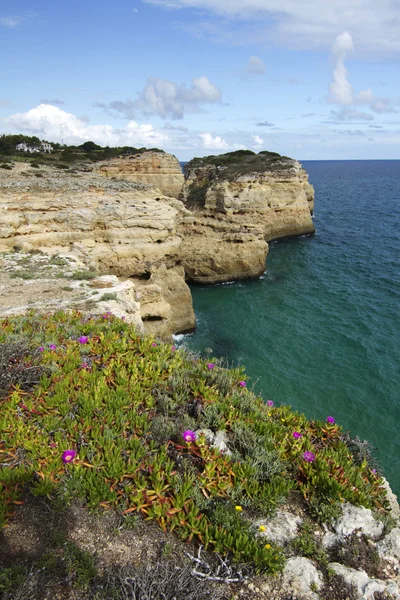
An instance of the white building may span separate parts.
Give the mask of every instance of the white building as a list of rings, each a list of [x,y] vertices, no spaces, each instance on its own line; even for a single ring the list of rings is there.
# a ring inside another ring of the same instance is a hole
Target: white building
[[[53,147],[50,144],[46,142],[42,143],[40,147],[36,146],[32,146],[26,143],[27,142],[23,142],[16,145],[16,150],[21,152],[34,153],[38,153],[42,152],[46,153],[50,153],[53,151]]]

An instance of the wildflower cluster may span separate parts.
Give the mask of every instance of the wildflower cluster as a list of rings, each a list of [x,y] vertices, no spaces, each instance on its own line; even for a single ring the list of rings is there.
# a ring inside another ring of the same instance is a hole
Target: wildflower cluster
[[[137,334],[132,326],[109,314],[88,318],[78,313],[41,316],[33,314],[3,319],[0,323],[0,347],[19,337],[27,341],[45,368],[38,384],[25,392],[16,384],[1,402],[0,421],[0,525],[9,518],[24,489],[68,503],[81,497],[89,507],[118,510],[123,515],[137,514],[148,520],[154,520],[165,530],[173,530],[184,540],[197,539],[201,544],[257,571],[277,572],[283,565],[282,553],[275,544],[266,542],[248,523],[249,510],[261,517],[270,513],[293,491],[301,492],[310,508],[323,512],[324,503],[337,503],[345,500],[384,512],[387,505],[379,474],[373,472],[367,462],[357,465],[332,416],[325,421],[310,421],[287,406],[276,406],[271,399],[265,403],[247,388],[242,369],[225,369],[215,358],[213,363],[193,358],[177,348]],[[214,435],[223,434],[229,454],[210,445],[206,431]]]

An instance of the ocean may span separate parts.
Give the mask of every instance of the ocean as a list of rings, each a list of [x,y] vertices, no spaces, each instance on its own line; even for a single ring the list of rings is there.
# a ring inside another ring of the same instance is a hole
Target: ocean
[[[277,404],[287,404],[311,418],[324,419],[330,414],[353,436],[368,440],[375,449],[375,455],[394,491],[400,496],[400,405],[399,382],[400,350],[400,161],[303,161],[316,192],[315,215],[316,235],[271,243],[265,273],[258,281],[230,283],[211,286],[192,286],[192,292],[197,322],[197,332],[183,337],[180,342],[184,347],[204,355],[211,349],[211,356],[227,358],[231,365],[244,364],[249,380],[248,385],[265,399],[272,399]]]

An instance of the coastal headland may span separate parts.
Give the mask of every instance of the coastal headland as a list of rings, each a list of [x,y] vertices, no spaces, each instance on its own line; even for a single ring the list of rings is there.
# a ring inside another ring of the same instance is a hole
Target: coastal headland
[[[113,275],[130,281],[132,298],[140,305],[139,312],[145,331],[167,338],[172,334],[192,331],[196,325],[188,283],[213,283],[259,277],[265,270],[269,241],[285,237],[313,234],[314,230],[312,219],[314,194],[306,173],[297,161],[271,153],[240,151],[220,156],[195,159],[186,165],[184,176],[177,158],[160,151],[149,151],[99,162],[91,166],[80,164],[64,169],[24,162],[16,162],[11,169],[0,169],[0,252],[40,251],[52,256],[67,254],[82,262],[81,266],[100,275]],[[137,322],[138,306],[125,317]],[[31,304],[31,308],[41,308],[39,302]],[[18,312],[14,302],[12,310]]]
[[[265,269],[270,240],[315,233],[312,218],[315,192],[299,162],[270,152],[238,152],[192,160],[183,175],[177,158],[157,150],[62,168],[30,161],[11,161],[0,172],[0,457],[0,591],[6,600],[23,599],[42,600],[76,598],[83,600],[166,598],[233,600],[400,600],[400,507],[365,442],[348,437],[330,415],[324,421],[310,420],[288,407],[257,397],[249,388],[243,368],[228,369],[221,359],[198,357],[172,345],[172,334],[194,330],[195,318],[188,283],[213,283],[259,277]]]

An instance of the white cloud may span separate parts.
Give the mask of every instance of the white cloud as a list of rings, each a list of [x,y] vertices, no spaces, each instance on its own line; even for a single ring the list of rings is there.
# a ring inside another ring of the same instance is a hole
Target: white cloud
[[[338,122],[370,121],[374,120],[374,116],[368,113],[349,107],[344,107],[337,111],[330,110],[330,116],[329,121]]]
[[[252,138],[254,143],[254,147],[260,147],[263,145],[264,141],[261,137],[257,135],[253,135]]]
[[[250,56],[249,60],[245,69],[245,73],[257,75],[261,75],[265,74],[266,70],[265,64],[263,62],[259,57],[255,56]]]
[[[329,87],[329,93],[328,102],[348,107],[355,105],[361,105],[368,106],[373,112],[381,114],[397,112],[394,106],[400,103],[400,98],[394,99],[380,97],[376,97],[371,89],[363,90],[356,93],[355,92],[348,78],[348,72],[344,64],[349,52],[354,51],[353,38],[348,32],[344,32],[337,36],[332,48],[332,55],[334,66],[332,77],[332,81]],[[346,115],[345,110],[342,114]]]
[[[22,19],[19,17],[0,17],[0,26],[7,28],[12,29],[18,26],[20,23]]]
[[[0,119],[0,125],[9,131],[34,135],[46,140],[75,144],[90,140],[101,145],[134,145],[155,146],[169,141],[168,136],[154,129],[151,124],[145,124],[139,125],[136,121],[131,121],[123,128],[116,128],[108,124],[88,125],[86,120],[75,115],[64,111],[57,107],[46,104],[42,104],[24,113],[17,113],[4,119]]]
[[[202,141],[202,147],[206,149],[219,149],[217,150],[226,149],[229,147],[227,143],[224,139],[219,136],[214,137],[209,133],[200,133],[199,136]]]
[[[400,52],[399,17],[399,5],[397,0],[356,0],[330,0],[321,4],[321,0],[246,0],[142,0],[143,2],[164,8],[175,9],[191,8],[203,10],[208,21],[221,17],[226,19],[224,26],[219,28],[221,40],[230,43],[237,43],[238,36],[251,41],[265,41],[292,48],[326,48],[335,37],[343,30],[351,31],[358,51],[373,56]],[[218,36],[217,26],[211,22],[207,26],[215,31],[210,31],[210,35],[214,37]],[[198,30],[206,22],[196,18]],[[244,25],[239,31],[235,24],[240,21]],[[231,31],[236,29],[236,35],[229,35]]]
[[[332,55],[334,63],[334,68],[332,76],[332,82],[329,89],[330,94],[329,99],[330,102],[344,105],[351,105],[353,102],[353,90],[351,85],[348,80],[348,73],[344,64],[347,54],[354,49],[352,36],[348,32],[344,32],[338,35],[332,48]]]
[[[170,81],[157,78],[149,78],[142,92],[140,92],[138,100],[133,104],[146,115],[155,114],[163,118],[183,119],[185,112],[199,112],[204,104],[213,104],[218,102],[222,99],[222,94],[221,90],[211,83],[206,76],[193,79],[191,87],[180,85]]]
[[[133,13],[137,14],[139,12],[137,8],[133,8],[132,11]]]

